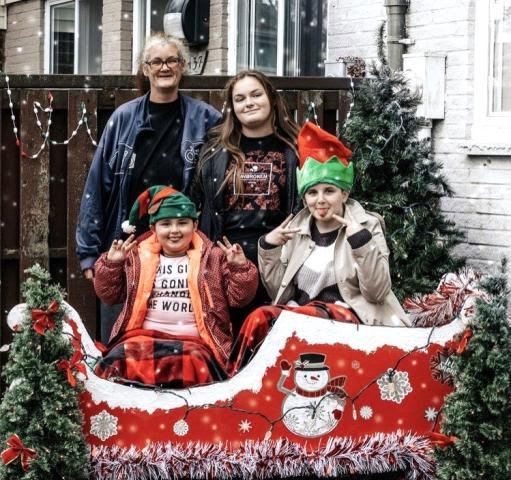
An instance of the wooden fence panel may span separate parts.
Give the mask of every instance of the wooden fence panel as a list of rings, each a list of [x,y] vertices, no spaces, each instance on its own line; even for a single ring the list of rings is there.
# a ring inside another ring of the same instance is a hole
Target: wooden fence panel
[[[115,98],[115,108],[117,108],[121,105],[137,97],[138,95],[137,91],[135,90],[119,89],[121,90],[116,90],[114,94]]]
[[[97,331],[97,321],[96,302],[92,282],[83,277],[76,253],[75,235],[81,200],[86,179],[95,150],[86,129],[86,124],[82,124],[68,146],[67,151],[67,279],[68,302],[77,308],[89,332],[94,336]],[[86,116],[92,139],[98,139],[97,124],[95,112],[98,106],[98,92],[94,90],[86,92],[80,91],[69,91],[68,102],[68,123],[67,130],[69,138],[77,128],[77,122],[81,117],[83,103],[86,110]]]
[[[224,105],[224,102],[223,91],[219,90],[213,90],[209,92],[209,101],[208,103],[218,110],[221,113]]]
[[[0,160],[0,185],[2,193],[0,200],[0,306],[2,321],[0,328],[0,344],[6,343],[11,338],[4,322],[6,311],[19,301],[19,286],[24,277],[23,270],[37,261],[51,270],[67,290],[70,303],[79,311],[92,334],[96,332],[96,301],[91,284],[83,280],[75,252],[75,230],[83,188],[95,148],[83,127],[69,142],[67,146],[52,146],[44,150],[37,159],[21,158],[13,133],[5,86],[0,78],[1,93]],[[81,101],[85,101],[92,136],[98,141],[107,120],[114,109],[137,96],[132,77],[91,77],[88,91],[83,89],[84,80],[80,77],[40,76],[21,76],[11,76],[12,94],[17,123],[24,150],[31,154],[38,151],[43,141],[33,113],[33,101],[38,101],[46,107],[48,89],[53,89],[54,101],[54,122],[50,137],[60,141],[71,135],[79,118]],[[273,78],[272,80],[288,104],[291,116],[301,123],[306,115],[310,102],[314,102],[319,124],[332,133],[337,133],[347,114],[351,100],[349,79],[319,78]],[[183,78],[184,93],[208,102],[220,111],[223,105],[223,87],[227,81],[225,77]],[[46,125],[46,114],[40,114],[42,125]]]
[[[19,194],[20,184],[19,180],[20,168],[19,150],[16,145],[8,99],[4,89],[0,98],[2,102],[0,113],[2,117],[0,121],[0,207],[0,336],[0,345],[9,344],[12,338],[12,333],[6,323],[7,312],[19,302]],[[0,367],[7,359],[8,353],[0,353]],[[13,91],[13,104],[19,106],[19,95]],[[15,116],[19,119],[19,110],[15,109]],[[3,387],[3,377],[0,381],[0,392]]]
[[[337,135],[338,126],[337,121],[337,114],[339,102],[338,91],[324,91],[323,94],[323,122],[322,124],[323,128],[334,135]]]
[[[24,270],[37,263],[44,267],[49,269],[49,246],[48,242],[49,230],[48,220],[49,216],[49,149],[45,148],[39,154],[37,158],[20,157],[20,210],[21,214],[20,221],[20,245],[19,249],[20,265],[20,278],[25,278]],[[43,106],[47,104],[47,90],[26,90],[22,97],[24,101],[21,106],[20,118],[22,145],[23,150],[30,155],[36,155],[39,151],[44,140],[39,128],[33,119],[34,102],[38,101]],[[43,132],[46,130],[43,122]]]

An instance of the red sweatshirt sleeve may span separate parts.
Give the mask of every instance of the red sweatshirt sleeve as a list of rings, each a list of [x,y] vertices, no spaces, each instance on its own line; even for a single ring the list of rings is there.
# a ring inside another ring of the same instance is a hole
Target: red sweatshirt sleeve
[[[257,290],[259,279],[259,274],[257,268],[251,261],[247,260],[246,264],[241,266],[228,264],[224,259],[222,263],[223,276],[227,300],[230,307],[239,308],[248,304],[255,296]]]
[[[112,305],[124,302],[126,299],[126,278],[124,268],[124,263],[112,262],[107,259],[107,253],[103,253],[99,258],[95,264],[94,288],[96,293],[100,300],[108,305]]]

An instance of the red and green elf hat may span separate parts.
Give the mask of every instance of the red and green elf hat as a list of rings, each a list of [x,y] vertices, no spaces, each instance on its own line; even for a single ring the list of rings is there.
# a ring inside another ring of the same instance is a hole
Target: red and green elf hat
[[[189,218],[196,220],[198,217],[195,205],[187,196],[171,187],[161,185],[157,185],[149,188],[140,194],[134,203],[129,215],[129,219],[122,223],[122,230],[126,233],[130,234],[135,232],[135,226],[138,220],[145,215],[149,214],[149,224],[151,225],[162,219],[169,218]]]
[[[320,183],[332,184],[345,191],[350,191],[354,181],[354,170],[353,163],[348,160],[352,154],[351,150],[344,146],[340,140],[311,122],[307,121],[300,130],[298,137],[299,165],[297,172],[298,195],[302,197],[309,188]]]

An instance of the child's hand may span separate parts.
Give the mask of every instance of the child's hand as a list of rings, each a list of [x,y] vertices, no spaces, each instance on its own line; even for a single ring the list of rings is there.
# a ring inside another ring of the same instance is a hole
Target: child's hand
[[[346,208],[344,218],[334,213],[332,216],[335,220],[343,225],[346,225],[346,236],[351,236],[359,231],[364,229],[364,227],[356,221]]]
[[[135,238],[135,234],[131,234],[124,242],[121,240],[114,240],[109,250],[107,255],[107,259],[112,262],[120,263],[124,262],[127,256],[128,252],[132,250],[136,244]]]
[[[293,214],[290,214],[280,225],[273,230],[268,233],[264,238],[266,242],[272,245],[278,246],[282,246],[289,240],[293,238],[295,234],[299,232],[301,228],[289,228],[289,224],[293,218]]]
[[[238,244],[231,244],[227,238],[228,237],[223,236],[224,243],[217,241],[217,245],[221,248],[224,253],[226,257],[227,263],[240,266],[246,264],[247,260],[243,251],[242,247]]]

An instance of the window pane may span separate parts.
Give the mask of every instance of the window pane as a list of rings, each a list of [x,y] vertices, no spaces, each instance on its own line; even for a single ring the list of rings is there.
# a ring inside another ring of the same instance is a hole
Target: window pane
[[[74,2],[56,5],[51,7],[51,56],[52,62],[51,69],[51,73],[71,74],[74,73],[74,31],[75,27],[74,20]]]
[[[321,76],[325,74],[326,42],[326,23],[327,3],[320,0],[298,0],[299,6],[288,13],[292,16],[286,18],[286,28],[294,30],[294,41],[290,40],[292,46],[286,50],[288,56],[284,63],[287,68],[286,75],[314,76]]]
[[[167,5],[167,0],[151,0],[150,6],[151,8],[151,18],[150,23],[152,32],[163,32],[163,19],[166,3]]]
[[[259,0],[255,2],[254,29],[254,68],[269,74],[276,74],[277,70],[277,42],[278,10],[278,0]]]
[[[102,49],[101,45],[102,39],[102,10],[103,0],[80,0],[79,5],[79,16],[78,59],[78,74],[101,74]]]
[[[299,68],[300,29],[300,17],[299,6],[300,0],[289,0],[286,2],[285,15],[285,33],[284,37],[285,41],[284,58],[284,76],[292,76],[297,75]]]
[[[492,79],[493,87],[492,112],[507,112],[511,111],[511,0],[495,0],[491,3],[492,7],[493,29],[494,34],[493,43],[493,72]]]
[[[249,60],[250,38],[249,34],[250,28],[249,29],[250,19],[250,1],[244,1],[242,2],[238,2],[237,33],[237,58],[236,67],[238,72],[249,68]]]

